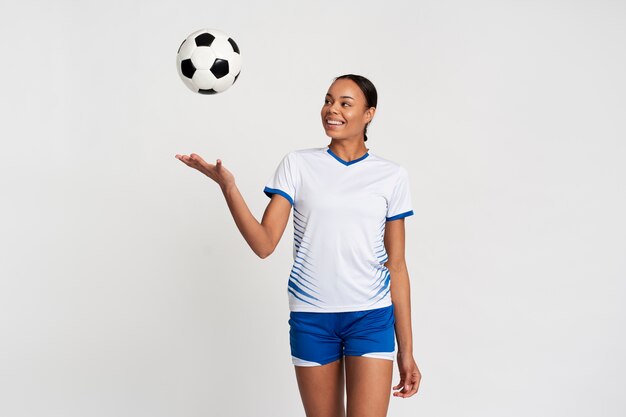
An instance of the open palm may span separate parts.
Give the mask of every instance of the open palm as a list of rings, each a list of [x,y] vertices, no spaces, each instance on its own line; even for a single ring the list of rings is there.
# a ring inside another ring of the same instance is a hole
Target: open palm
[[[216,159],[216,164],[209,164],[200,156],[192,152],[190,155],[183,155],[177,154],[175,157],[190,167],[194,168],[212,179],[223,189],[234,183],[234,177],[232,173],[223,166],[220,159]]]

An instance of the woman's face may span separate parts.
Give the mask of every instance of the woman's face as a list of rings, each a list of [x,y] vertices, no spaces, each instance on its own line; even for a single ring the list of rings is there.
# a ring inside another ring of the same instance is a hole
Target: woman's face
[[[372,107],[367,107],[366,99],[363,93],[356,83],[349,79],[338,79],[331,85],[325,98],[324,104],[321,110],[322,123],[325,131],[328,136],[334,139],[343,139],[357,137],[363,138],[363,132],[366,124],[370,122],[373,117],[376,109]]]

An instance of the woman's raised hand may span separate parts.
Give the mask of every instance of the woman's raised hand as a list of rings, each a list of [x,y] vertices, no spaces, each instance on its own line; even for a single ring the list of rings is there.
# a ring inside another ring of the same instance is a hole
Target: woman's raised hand
[[[223,190],[234,184],[235,180],[233,174],[224,167],[223,167],[220,159],[216,159],[216,164],[208,164],[202,157],[192,152],[190,155],[183,155],[177,154],[175,157],[190,167],[194,168],[214,180]]]

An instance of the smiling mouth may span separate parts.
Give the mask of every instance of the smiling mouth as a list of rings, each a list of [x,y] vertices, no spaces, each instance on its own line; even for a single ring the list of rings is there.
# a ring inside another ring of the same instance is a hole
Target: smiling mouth
[[[340,126],[344,124],[345,123],[340,121],[327,119],[325,121],[327,125],[334,126]]]

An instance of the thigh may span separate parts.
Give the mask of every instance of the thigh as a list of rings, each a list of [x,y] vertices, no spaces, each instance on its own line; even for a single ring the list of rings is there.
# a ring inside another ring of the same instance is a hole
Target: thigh
[[[357,356],[345,356],[345,363],[347,400],[347,417],[386,417],[391,394],[393,367],[393,361],[385,359]]]
[[[297,366],[314,366],[325,365],[338,360],[342,357],[343,351],[343,341],[335,334],[335,314],[329,313],[291,312],[289,321],[290,345],[293,364]]]
[[[302,401],[307,417],[345,417],[344,402],[344,365],[343,358],[322,366],[295,366],[295,372]]]
[[[385,359],[393,361],[395,348],[395,331],[394,327],[395,321],[393,305],[372,310],[347,313],[342,317],[340,334],[345,346],[345,356],[362,356]]]

